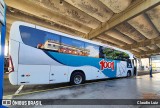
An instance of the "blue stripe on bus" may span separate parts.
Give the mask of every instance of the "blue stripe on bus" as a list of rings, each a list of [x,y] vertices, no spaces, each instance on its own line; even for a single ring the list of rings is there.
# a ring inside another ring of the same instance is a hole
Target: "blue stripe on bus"
[[[65,65],[67,65],[63,63],[56,59],[52,54],[47,51],[44,51],[49,57],[53,59],[57,62],[61,64]]]
[[[103,59],[101,58],[96,58],[92,57],[80,56],[68,54],[61,53],[49,51],[44,51],[47,55],[56,61],[62,64],[67,66],[71,66],[76,67],[89,65],[90,66],[97,67],[95,68],[100,69],[100,67],[99,62]],[[114,71],[111,69],[105,69],[102,71],[106,76],[111,78],[116,77],[117,63],[120,61],[114,60],[105,59],[106,61],[110,61],[110,62],[114,61],[115,68]]]

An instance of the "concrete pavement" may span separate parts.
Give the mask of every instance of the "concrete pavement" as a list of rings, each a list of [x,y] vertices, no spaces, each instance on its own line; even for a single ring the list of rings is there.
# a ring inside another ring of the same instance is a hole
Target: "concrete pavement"
[[[42,92],[31,94],[14,97],[14,99],[160,99],[160,86],[159,88],[160,80],[160,73],[158,73],[153,75],[153,78],[150,78],[149,75],[138,76],[133,78],[127,78],[112,80],[104,81],[96,83],[85,85],[76,86],[68,88],[53,90]],[[123,106],[117,105],[119,106],[112,105],[107,106],[103,105],[98,107],[102,107],[117,108],[129,108],[127,107],[133,108],[133,107],[133,105]],[[139,106],[134,106],[134,107],[141,108],[151,108],[149,107],[155,108],[155,107],[159,108],[160,106],[149,106],[137,105]],[[76,107],[82,107],[80,106],[70,106],[71,107],[75,108]],[[41,106],[44,107],[49,108],[52,106]],[[88,105],[88,107],[92,107],[93,108],[93,106]],[[53,106],[57,108],[61,106]],[[20,107],[22,106],[15,106],[17,107],[15,108]],[[35,106],[30,106],[33,107],[37,107]],[[22,107],[24,108],[26,107],[24,106]],[[66,106],[64,107],[70,107],[68,106]]]
[[[67,83],[63,83],[65,84],[58,84],[44,85],[28,85],[24,86],[23,90],[19,93],[22,93],[31,92],[35,91],[42,90],[50,89],[60,87],[69,86],[69,84]],[[13,95],[20,86],[11,85],[8,78],[8,74],[6,72],[4,75],[5,79],[4,77],[4,96],[9,95]],[[138,76],[145,75],[149,75],[149,72],[143,71],[141,72],[139,72]],[[155,72],[154,74],[156,74]]]

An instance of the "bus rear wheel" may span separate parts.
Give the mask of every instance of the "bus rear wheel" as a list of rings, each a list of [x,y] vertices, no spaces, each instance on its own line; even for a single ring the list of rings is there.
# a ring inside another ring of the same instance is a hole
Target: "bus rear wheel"
[[[76,72],[72,74],[71,77],[70,83],[74,85],[78,85],[84,83],[85,79],[85,77],[83,73],[79,72]]]

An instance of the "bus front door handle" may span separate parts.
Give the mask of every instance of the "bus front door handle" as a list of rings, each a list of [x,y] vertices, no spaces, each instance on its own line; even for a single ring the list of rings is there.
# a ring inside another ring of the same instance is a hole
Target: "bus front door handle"
[[[53,76],[55,74],[52,73],[51,75]]]

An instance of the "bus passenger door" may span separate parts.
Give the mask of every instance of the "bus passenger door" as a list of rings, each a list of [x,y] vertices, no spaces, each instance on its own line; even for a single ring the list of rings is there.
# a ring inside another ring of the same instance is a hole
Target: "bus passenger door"
[[[51,69],[49,77],[50,80],[49,81],[50,85],[52,83],[57,83],[68,82],[67,78],[68,80],[68,66],[51,66]]]

